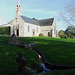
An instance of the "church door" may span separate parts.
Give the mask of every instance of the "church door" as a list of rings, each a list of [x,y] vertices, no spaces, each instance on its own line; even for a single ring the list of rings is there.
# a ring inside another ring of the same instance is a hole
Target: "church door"
[[[16,35],[19,36],[19,29],[17,29]]]
[[[33,35],[34,37],[35,33],[33,30]]]
[[[11,27],[9,25],[9,30],[8,34],[10,37],[11,33]]]
[[[48,32],[48,36],[50,36],[50,32]]]

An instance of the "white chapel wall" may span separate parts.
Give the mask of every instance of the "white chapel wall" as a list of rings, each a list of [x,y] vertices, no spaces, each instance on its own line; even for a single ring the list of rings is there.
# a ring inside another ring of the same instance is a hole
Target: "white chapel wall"
[[[40,32],[40,26],[28,23],[24,23],[24,36],[26,37],[35,36],[39,36]],[[29,32],[28,29],[28,25],[29,27]],[[34,31],[34,36],[33,34]],[[38,30],[37,31],[37,29],[38,29]]]
[[[56,25],[55,18],[52,25],[53,31],[53,37],[56,37],[57,35]]]
[[[11,25],[11,36],[13,33],[13,27],[15,27],[15,35],[16,33],[16,29],[19,29],[19,36],[22,36],[20,37],[24,36],[24,23],[23,19],[19,16],[14,16],[16,17],[12,20]],[[17,18],[17,19],[16,20],[16,18]]]
[[[52,26],[48,25],[50,26],[40,26],[41,33],[45,34],[44,35],[44,36],[48,36],[48,31],[49,33],[52,29]]]

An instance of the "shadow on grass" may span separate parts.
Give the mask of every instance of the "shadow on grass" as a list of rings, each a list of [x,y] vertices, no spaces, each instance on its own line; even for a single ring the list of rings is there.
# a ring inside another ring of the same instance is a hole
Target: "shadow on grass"
[[[19,39],[18,37],[19,41],[26,43],[36,43],[38,44],[37,48],[41,50],[45,55],[47,59],[47,61],[49,61],[55,64],[56,65],[75,65],[75,49],[74,51],[75,47],[75,40],[63,39],[50,38],[42,37],[33,37],[27,38],[29,37],[25,38],[19,37]],[[8,43],[9,37],[0,37],[0,75],[11,75],[8,73],[11,73],[10,69],[13,67],[17,66],[19,64],[17,64],[15,59],[16,59],[18,51],[19,52],[23,52],[25,57],[28,59],[29,59],[29,63],[31,63],[27,66],[31,67],[36,63],[38,63],[38,60],[37,60],[35,52],[27,49],[20,48],[10,45],[8,45]]]
[[[57,65],[59,64],[60,65],[75,65],[75,58],[74,60],[75,56],[75,40],[69,39],[60,39],[56,38],[58,39],[55,38],[41,37],[42,38],[38,37],[27,38],[29,37],[25,38],[24,38],[21,40],[21,38],[18,39],[22,41],[23,41],[31,43],[33,42],[34,43],[38,43],[38,44],[37,48],[41,50],[45,55],[48,61],[49,61]]]

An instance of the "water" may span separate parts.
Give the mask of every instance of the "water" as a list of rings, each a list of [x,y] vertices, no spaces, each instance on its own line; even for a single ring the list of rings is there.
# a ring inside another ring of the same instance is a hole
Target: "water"
[[[44,73],[42,74],[52,71],[46,67],[42,59],[42,56],[38,54],[39,59],[40,63],[40,64],[43,68],[43,71],[40,73]]]
[[[44,63],[40,63],[43,68],[43,72],[41,73],[46,73],[50,71],[52,71],[46,67]]]

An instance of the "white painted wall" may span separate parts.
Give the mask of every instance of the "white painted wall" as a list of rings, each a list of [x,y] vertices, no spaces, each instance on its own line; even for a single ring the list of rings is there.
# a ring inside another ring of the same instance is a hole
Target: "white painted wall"
[[[33,36],[33,32],[33,30],[35,35],[34,36],[39,36],[40,32],[40,26],[28,23],[24,23],[24,36],[28,37]],[[28,30],[28,24],[29,26],[29,33]],[[37,29],[38,27],[38,31],[37,33]]]
[[[41,32],[42,34],[43,32],[44,36],[48,36],[48,32],[49,32],[54,28],[51,26],[40,26]]]
[[[14,16],[16,17],[12,20],[11,25],[11,36],[13,33],[13,27],[15,27],[15,35],[16,33],[16,29],[19,29],[19,36],[23,37],[24,35],[24,20],[19,16]],[[17,17],[17,21],[16,19]]]
[[[11,36],[13,33],[13,27],[15,27],[15,29],[18,29],[19,29],[19,36],[22,37],[29,37],[33,36],[33,35],[33,31],[35,35],[34,36],[39,36],[40,33],[43,33],[45,35],[43,36],[48,36],[48,31],[49,33],[52,29],[52,37],[56,37],[56,24],[54,19],[54,21],[51,27],[50,25],[48,26],[41,26],[28,23],[24,22],[24,20],[19,16],[14,16],[16,17],[12,20],[11,25]],[[29,27],[29,33],[28,30],[28,25]],[[17,21],[16,23],[16,19],[17,17]],[[37,33],[37,29],[38,27],[38,31]],[[16,30],[15,31],[15,35],[16,34]]]
[[[53,37],[56,37],[57,35],[56,25],[55,18],[52,25],[53,31],[52,30],[53,34]]]

